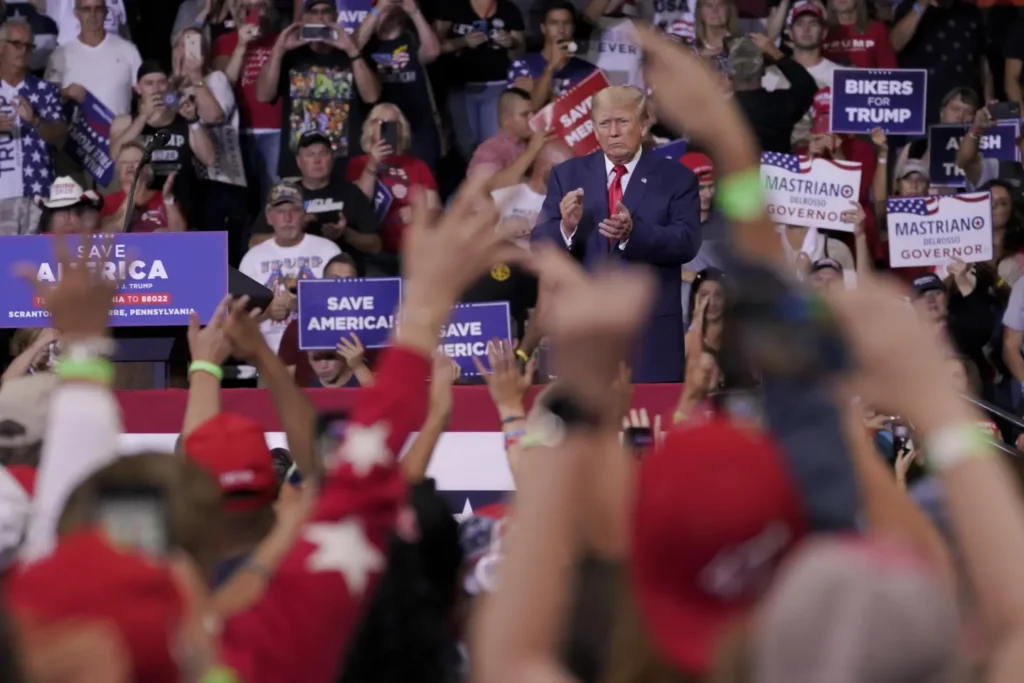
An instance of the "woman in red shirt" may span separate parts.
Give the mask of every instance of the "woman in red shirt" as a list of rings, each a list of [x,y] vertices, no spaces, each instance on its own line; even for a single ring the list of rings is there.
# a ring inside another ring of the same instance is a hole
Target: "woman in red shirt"
[[[822,47],[825,57],[840,64],[861,68],[886,69],[897,68],[896,56],[891,44],[887,27],[882,22],[868,19],[865,0],[829,0],[827,14],[828,32]]]
[[[361,148],[370,152],[351,159],[346,170],[346,179],[358,186],[373,203],[381,222],[382,252],[368,264],[368,270],[377,270],[384,275],[397,275],[403,233],[411,218],[410,192],[413,187],[420,187],[427,192],[428,207],[439,212],[441,205],[436,181],[425,162],[408,155],[411,139],[410,123],[394,104],[382,103],[372,108],[362,128]],[[388,130],[390,139],[384,139],[383,130]],[[384,205],[388,203],[388,194],[391,201],[385,212]]]
[[[187,230],[187,222],[180,208],[175,202],[172,194],[175,172],[168,177],[161,192],[149,189],[152,171],[149,165],[142,168],[141,175],[136,186],[133,213],[127,227],[127,232],[182,231]],[[144,146],[135,140],[123,144],[115,161],[117,174],[121,189],[105,196],[100,215],[103,232],[120,232],[124,229],[127,206],[127,192],[136,176],[144,153]]]

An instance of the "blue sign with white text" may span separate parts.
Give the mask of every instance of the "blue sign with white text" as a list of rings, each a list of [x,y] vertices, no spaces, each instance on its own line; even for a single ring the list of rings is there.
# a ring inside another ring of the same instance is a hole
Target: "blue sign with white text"
[[[400,278],[348,278],[344,279],[299,280],[298,286],[299,350],[335,350],[340,338],[354,333],[366,349],[386,346],[395,323],[395,315],[401,301],[402,284]]]
[[[665,144],[653,150],[656,155],[676,161],[677,161],[688,152],[688,141],[680,139]]]
[[[923,69],[897,69],[883,70],[844,68],[836,68],[832,74],[830,121],[831,133],[867,134],[877,127],[890,135],[924,135],[926,128],[927,71]]]
[[[94,237],[88,248],[89,267],[100,269],[104,277],[120,280],[112,305],[109,325],[116,327],[169,326],[187,325],[191,311],[197,312],[201,323],[207,323],[228,290],[227,232],[188,232],[99,235]],[[45,235],[3,237],[0,252],[0,272],[6,281],[0,289],[0,328],[33,328],[51,326],[50,315],[30,285],[14,274],[15,265],[32,264],[40,283],[54,283],[62,277],[62,270],[55,257],[53,237]],[[87,248],[77,237],[67,237],[67,245],[73,261]]]
[[[969,128],[967,124],[930,125],[928,134],[930,166],[930,184],[934,186],[949,187],[963,187],[966,183],[964,172],[956,166],[955,160],[961,143]],[[1000,121],[995,123],[979,138],[978,147],[984,158],[991,158],[1003,161],[1020,161],[1020,152],[1017,143],[1020,126],[1020,121]]]
[[[479,359],[488,367],[487,355],[488,345],[491,340],[497,339],[511,341],[510,311],[508,302],[489,302],[456,305],[453,309],[448,321],[443,328],[438,350],[453,359],[459,366],[463,375],[478,375],[473,359]]]
[[[358,28],[361,23],[365,20],[373,5],[373,0],[337,0],[336,5],[338,13],[338,23],[343,26],[346,32],[350,34],[354,33]]]
[[[378,179],[375,184],[373,201],[374,211],[379,223],[383,223],[387,215],[393,201],[393,195],[389,188],[382,182]]]
[[[74,107],[65,148],[71,156],[75,158],[97,183],[106,187],[113,180],[114,163],[110,155],[110,129],[114,116],[111,111],[90,93],[86,92],[85,101]]]

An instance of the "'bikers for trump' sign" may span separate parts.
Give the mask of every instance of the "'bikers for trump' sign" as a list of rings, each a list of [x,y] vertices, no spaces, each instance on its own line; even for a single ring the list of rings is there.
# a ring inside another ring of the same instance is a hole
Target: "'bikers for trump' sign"
[[[761,179],[766,192],[766,212],[775,224],[823,228],[851,232],[854,225],[841,221],[842,214],[852,210],[858,198],[861,178],[861,164],[857,162],[800,156],[765,151],[762,155],[760,171]]]
[[[890,198],[887,203],[887,218],[891,267],[931,266],[946,265],[958,259],[966,263],[989,261],[993,255],[991,212],[991,195],[987,191],[954,195],[901,198]]]
[[[604,73],[598,69],[563,95],[539,111],[530,121],[531,128],[535,130],[548,130],[561,139],[570,147],[576,156],[583,156],[596,151],[599,147],[592,119],[592,98],[598,92],[608,87],[610,83]]]
[[[169,233],[99,235],[84,243],[75,236],[67,237],[73,267],[77,257],[85,257],[89,268],[118,283],[112,302],[109,322],[110,326],[180,326],[188,324],[190,315],[194,310],[202,323],[206,324],[227,292],[227,233],[223,232]],[[4,238],[0,259],[0,278],[6,278],[0,290],[0,328],[47,327],[52,325],[44,300],[35,294],[32,287],[11,273],[16,264],[25,263],[33,267],[36,277],[43,284],[53,284],[63,278],[63,266],[56,261],[52,236],[12,236]]]
[[[334,350],[340,339],[354,332],[366,348],[384,347],[388,344],[391,331],[395,324],[394,316],[401,300],[401,278],[346,278],[342,279],[300,280],[298,284],[298,302],[299,350]]]
[[[924,135],[926,126],[926,103],[927,71],[923,69],[901,69],[881,70],[838,68],[832,72],[830,123],[831,132],[862,134],[878,128],[891,135]]]

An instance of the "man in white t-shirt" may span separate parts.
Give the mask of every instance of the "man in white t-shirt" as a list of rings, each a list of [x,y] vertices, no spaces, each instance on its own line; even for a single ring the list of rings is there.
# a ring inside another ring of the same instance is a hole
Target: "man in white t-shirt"
[[[801,121],[795,126],[792,139],[794,146],[804,143],[811,133],[828,133],[828,117],[831,104],[831,91],[832,73],[839,65],[825,58],[822,52],[822,46],[827,30],[824,8],[814,0],[802,0],[794,5],[789,20],[789,33],[793,46],[793,60],[800,64],[811,74],[819,88],[812,107]],[[764,89],[770,91],[787,88],[790,84],[777,68],[771,67],[766,72],[762,82]]]
[[[642,57],[633,21],[639,14],[636,0],[590,0],[582,15],[590,30],[583,59],[603,70],[612,85],[631,85],[644,90]]]
[[[271,189],[266,208],[267,219],[274,231],[274,237],[256,245],[247,252],[240,263],[239,271],[273,291],[274,298],[267,310],[267,319],[261,323],[261,330],[269,347],[276,353],[282,336],[289,322],[295,318],[297,282],[302,279],[317,279],[322,277],[324,265],[341,251],[335,243],[325,238],[306,234],[304,228],[306,217],[302,192],[292,184],[280,183]]]
[[[61,87],[63,98],[83,103],[87,92],[92,94],[116,116],[126,114],[130,111],[132,90],[142,57],[133,43],[106,29],[105,22],[110,10],[104,0],[75,0],[74,15],[80,23],[81,30],[76,38],[60,45],[51,56],[47,68],[45,78]]]
[[[507,239],[525,248],[529,248],[530,236],[546,196],[548,181],[553,167],[573,157],[572,151],[560,140],[551,140],[544,145],[531,167],[531,171],[525,182],[496,190],[491,193],[495,202],[501,210],[501,218],[498,228]]]
[[[57,40],[59,45],[63,45],[76,39],[81,31],[80,21],[75,11],[75,5],[81,0],[46,0],[46,12],[57,24],[59,30]],[[126,39],[130,39],[127,21],[127,12],[124,0],[104,0],[108,10],[104,17],[104,24],[108,33],[117,34]]]

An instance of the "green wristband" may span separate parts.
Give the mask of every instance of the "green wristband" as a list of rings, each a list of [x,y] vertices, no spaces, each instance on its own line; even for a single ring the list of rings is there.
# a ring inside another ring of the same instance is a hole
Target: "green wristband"
[[[63,359],[58,361],[56,368],[56,375],[62,380],[78,380],[94,382],[100,384],[109,385],[113,383],[115,373],[113,364],[108,360],[97,358],[86,360],[79,360]]]
[[[206,671],[201,679],[201,683],[240,683],[240,680],[236,672],[232,669],[224,667],[215,667]]]
[[[761,218],[765,215],[764,202],[764,192],[761,181],[759,168],[752,168],[726,176],[718,184],[715,194],[715,198],[723,218],[734,221],[752,221]]]
[[[223,369],[219,366],[211,362],[207,361],[196,360],[191,363],[188,370],[190,376],[193,372],[204,372],[213,376],[219,381],[222,381],[224,376]]]

